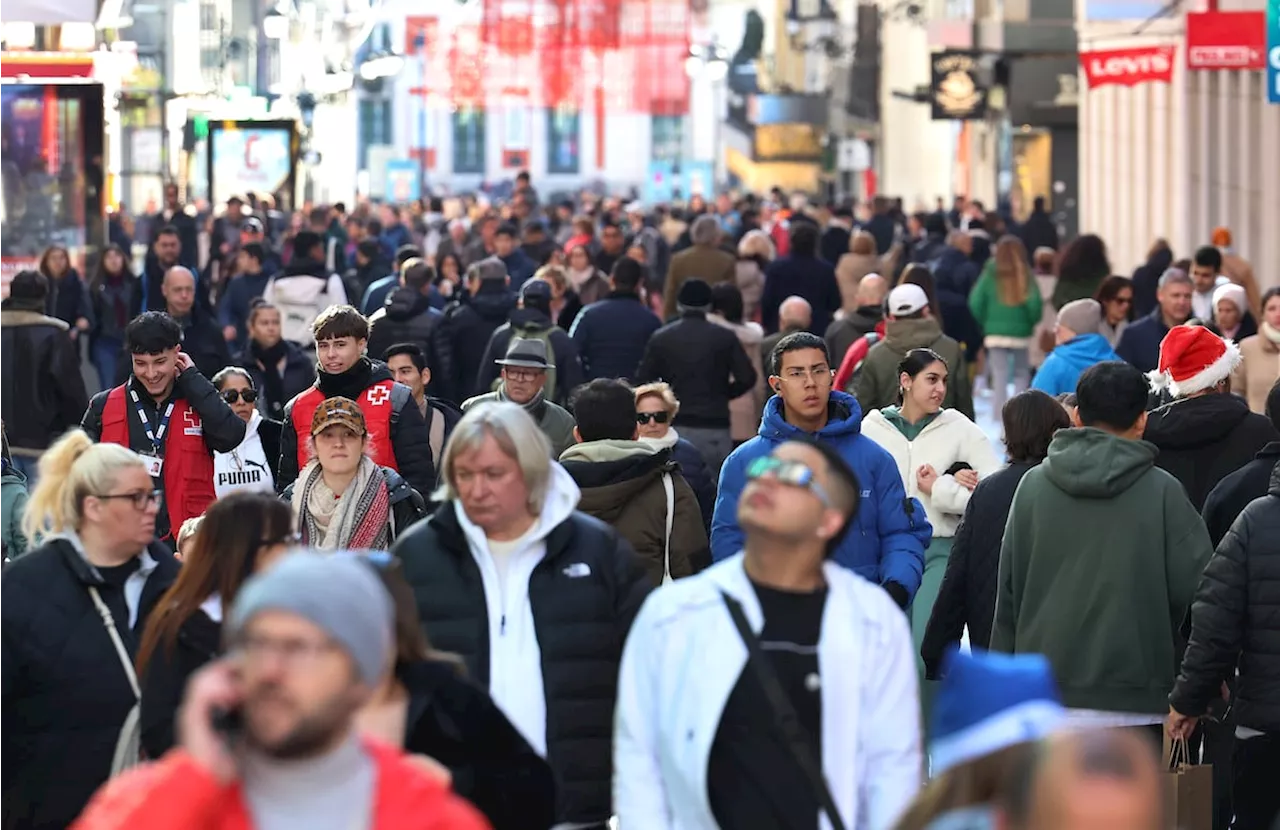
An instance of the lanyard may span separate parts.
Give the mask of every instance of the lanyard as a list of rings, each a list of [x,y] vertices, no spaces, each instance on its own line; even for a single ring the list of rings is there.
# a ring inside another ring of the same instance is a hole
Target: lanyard
[[[142,424],[146,437],[152,445],[154,456],[163,457],[164,442],[163,441],[176,401],[171,399],[160,421],[157,429],[153,432],[150,420],[145,411],[136,390],[131,382],[129,386],[129,392],[134,404],[138,416]]]

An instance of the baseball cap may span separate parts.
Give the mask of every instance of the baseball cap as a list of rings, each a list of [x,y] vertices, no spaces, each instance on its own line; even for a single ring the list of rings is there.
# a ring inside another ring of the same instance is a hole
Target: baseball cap
[[[929,305],[928,297],[923,289],[915,284],[905,283],[894,288],[890,293],[888,299],[888,308],[889,314],[896,317],[912,315]]]
[[[325,400],[317,407],[311,425],[310,434],[314,436],[330,426],[337,425],[346,427],[358,435],[365,435],[367,431],[363,412],[355,401],[344,397],[333,397]]]

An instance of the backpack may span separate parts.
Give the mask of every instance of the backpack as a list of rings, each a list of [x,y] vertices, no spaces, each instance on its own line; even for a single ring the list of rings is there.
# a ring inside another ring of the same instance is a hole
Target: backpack
[[[854,367],[849,379],[844,386],[843,391],[856,395],[856,390],[861,373],[865,365],[865,360],[871,349],[881,338],[876,332],[872,331],[862,337],[851,346],[845,359],[853,358],[854,362]]]

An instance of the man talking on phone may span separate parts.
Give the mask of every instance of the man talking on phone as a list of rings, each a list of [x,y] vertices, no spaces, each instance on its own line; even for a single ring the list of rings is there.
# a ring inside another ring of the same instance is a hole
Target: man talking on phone
[[[173,545],[173,536],[187,519],[200,516],[215,497],[212,452],[231,452],[243,442],[246,426],[182,350],[182,327],[164,312],[144,312],[125,326],[125,347],[131,358],[132,371],[124,384],[93,396],[80,425],[96,442],[121,444],[142,455],[164,502],[156,520],[156,537]]]
[[[447,772],[434,771],[430,762],[406,756],[397,748],[364,740],[357,733],[356,714],[378,689],[394,655],[393,603],[372,567],[351,554],[324,555],[307,552],[293,554],[247,582],[238,594],[224,625],[229,656],[202,669],[189,683],[179,717],[180,745],[154,764],[126,773],[103,786],[73,826],[74,830],[176,830],[180,828],[219,828],[223,830],[485,830],[490,826],[475,808],[451,792]]]

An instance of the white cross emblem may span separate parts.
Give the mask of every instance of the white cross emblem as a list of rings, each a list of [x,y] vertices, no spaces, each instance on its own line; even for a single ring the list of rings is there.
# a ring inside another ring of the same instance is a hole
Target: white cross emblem
[[[376,386],[369,389],[366,394],[366,398],[372,406],[379,406],[384,404],[390,399],[391,395],[390,391],[384,386]]]
[[[190,436],[202,436],[202,421],[196,412],[190,409],[184,412],[183,417],[185,425],[184,428],[184,434]]]

